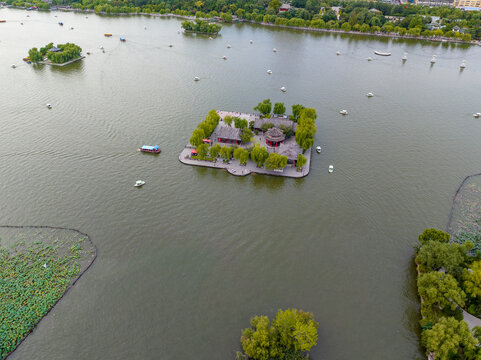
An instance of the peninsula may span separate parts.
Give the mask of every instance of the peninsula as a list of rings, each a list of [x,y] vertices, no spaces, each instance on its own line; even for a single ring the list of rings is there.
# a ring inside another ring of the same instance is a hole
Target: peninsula
[[[260,112],[260,114],[211,110],[204,121],[194,130],[189,143],[179,155],[180,162],[190,165],[224,169],[233,175],[244,176],[253,173],[298,178],[308,175],[310,168],[311,148],[314,144],[314,135],[317,130],[314,122],[317,117],[316,110],[299,105],[292,105],[293,114],[289,116],[285,115],[285,107],[283,103],[276,103],[271,115],[272,106],[269,98],[256,105],[254,109]]]
[[[52,42],[43,47],[39,50],[35,47],[28,51],[29,56],[23,59],[26,61],[35,63],[51,65],[64,66],[84,58],[81,54],[82,49],[78,46],[72,43],[60,44],[54,46]]]

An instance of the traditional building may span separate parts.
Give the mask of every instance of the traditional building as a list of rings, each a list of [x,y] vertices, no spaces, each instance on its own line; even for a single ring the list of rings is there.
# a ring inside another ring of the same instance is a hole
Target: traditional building
[[[217,141],[223,143],[227,143],[240,145],[241,143],[241,129],[235,128],[233,128],[229,126],[221,126],[217,135]]]
[[[265,134],[265,140],[267,145],[273,147],[279,147],[281,143],[283,143],[285,139],[285,135],[284,135],[283,131],[275,127],[268,129]]]
[[[296,166],[298,154],[302,154],[302,150],[298,144],[294,141],[289,141],[286,143],[282,143],[276,151],[279,155],[282,155],[287,157],[287,165],[290,166]]]
[[[275,126],[273,127],[280,128],[282,124],[282,126],[289,127],[292,129],[293,133],[295,133],[297,128],[297,124],[294,122],[286,118],[282,117],[272,117],[270,118],[259,118],[254,121],[254,130],[261,131],[262,131],[262,125],[271,123]]]

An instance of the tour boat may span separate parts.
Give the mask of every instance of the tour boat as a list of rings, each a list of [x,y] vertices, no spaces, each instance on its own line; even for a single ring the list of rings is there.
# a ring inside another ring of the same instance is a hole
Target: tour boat
[[[280,89],[282,92],[286,92],[286,88],[285,87],[281,87]]]
[[[141,180],[137,180],[134,186],[136,187],[140,187],[145,184],[145,181]]]
[[[195,78],[194,76],[194,81],[199,81],[200,79],[200,78],[196,76]]]
[[[340,52],[338,51],[337,50],[336,55],[340,55]]]
[[[231,44],[230,46],[229,44],[225,47],[230,48],[231,48]]]
[[[110,37],[113,35],[110,33],[105,33],[104,36],[106,37]]]
[[[272,74],[272,72],[269,68],[269,70],[267,70],[267,74]]]
[[[46,106],[49,110],[50,109],[52,108],[51,104],[46,104]]]
[[[224,54],[224,56],[222,56],[222,59],[227,60],[227,58]]]
[[[391,53],[389,52],[385,52],[375,51],[373,52],[377,55],[384,56],[391,56]]]
[[[466,66],[466,60],[463,60],[460,66],[461,69],[464,69]]]
[[[125,42],[126,40],[124,37],[120,37],[120,41]]]
[[[316,149],[317,153],[321,153],[321,146],[317,146]]]
[[[372,57],[368,57],[367,60],[368,61],[372,61]]]
[[[141,147],[139,147],[139,151],[143,152],[154,153],[160,153],[161,151],[158,145],[151,146],[149,145],[144,145]]]
[[[473,116],[475,118],[479,118],[481,115],[481,113],[477,112],[479,113],[474,113]]]
[[[333,165],[329,165],[329,170],[328,168],[329,173],[331,173],[335,170],[334,169]]]
[[[340,114],[345,115],[349,114],[348,113],[347,110],[342,110],[341,109]]]
[[[373,97],[374,95],[374,94],[370,92],[365,95],[368,97]]]

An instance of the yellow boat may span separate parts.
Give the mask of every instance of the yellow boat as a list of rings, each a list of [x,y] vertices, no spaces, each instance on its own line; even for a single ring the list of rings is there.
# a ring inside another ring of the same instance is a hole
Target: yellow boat
[[[113,35],[110,33],[105,33],[104,36],[106,37],[110,37]]]

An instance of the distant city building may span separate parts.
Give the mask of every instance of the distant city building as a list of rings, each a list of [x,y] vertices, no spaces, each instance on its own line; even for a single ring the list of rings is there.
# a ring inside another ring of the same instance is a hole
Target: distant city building
[[[415,4],[418,5],[422,5],[432,7],[436,7],[445,6],[452,7],[453,5],[454,0],[415,0]]]
[[[289,4],[282,4],[280,8],[279,7],[279,12],[285,12],[290,10],[291,9],[291,5]]]
[[[464,10],[472,10],[471,8],[478,10],[481,8],[481,0],[454,0],[454,7],[466,9]]]

